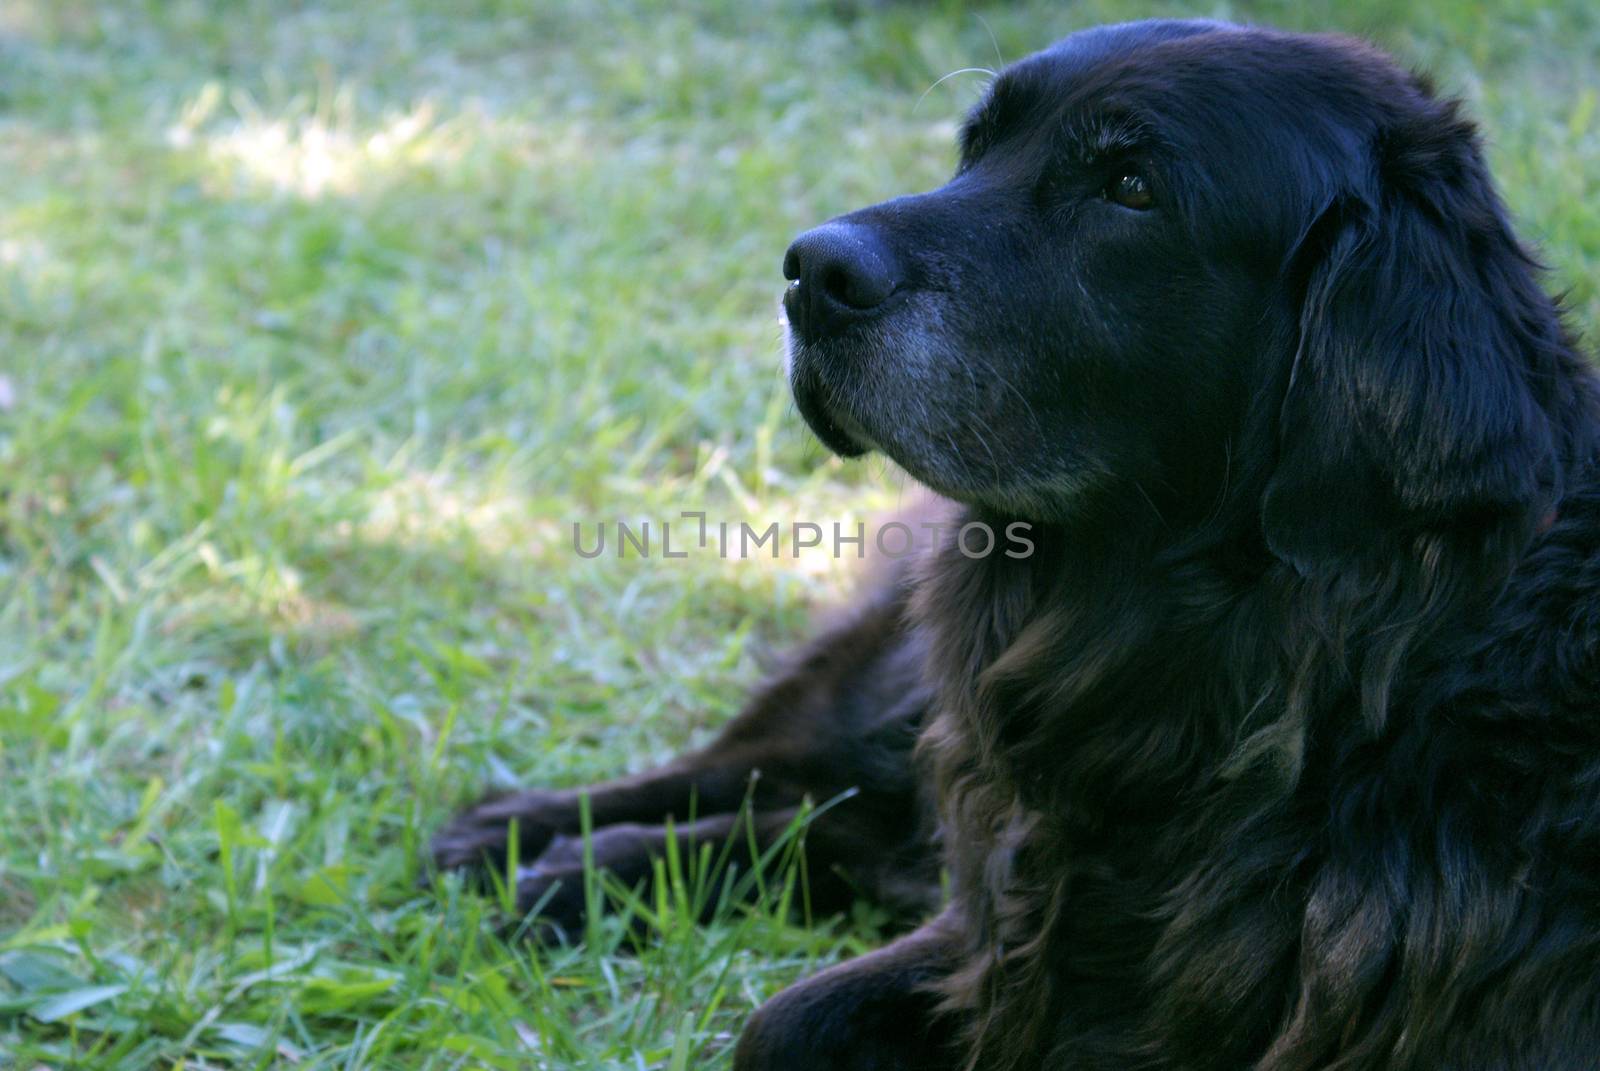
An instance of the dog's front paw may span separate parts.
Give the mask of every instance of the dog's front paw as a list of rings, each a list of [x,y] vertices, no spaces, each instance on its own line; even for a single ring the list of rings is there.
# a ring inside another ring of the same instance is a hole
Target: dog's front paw
[[[522,869],[515,884],[515,920],[508,920],[511,928],[542,944],[574,944],[584,938],[588,907],[583,866],[538,866]]]
[[[528,865],[519,867],[515,888],[516,928],[543,943],[574,943],[584,937],[590,906],[585,874],[590,864],[610,881],[637,888],[648,880],[661,847],[653,828],[623,824],[593,832],[587,848],[581,835],[557,835],[551,839],[542,854]],[[631,927],[635,937],[642,938],[646,929],[635,919]],[[602,895],[594,906],[603,908],[607,898]],[[600,882],[598,873],[587,880]]]
[[[733,1058],[734,1071],[796,1071],[826,1067],[834,1071],[953,1071],[960,1063],[954,1022],[938,1012],[938,1000],[928,983],[947,968],[946,937],[932,927],[925,927],[891,945],[829,969],[781,992],[753,1013],[742,1032]]]
[[[440,872],[458,870],[484,879],[490,874],[504,875],[510,861],[513,829],[515,829],[516,857],[519,864],[532,863],[567,824],[565,811],[573,810],[558,793],[531,790],[487,799],[459,814],[436,834],[431,845],[434,864]]]

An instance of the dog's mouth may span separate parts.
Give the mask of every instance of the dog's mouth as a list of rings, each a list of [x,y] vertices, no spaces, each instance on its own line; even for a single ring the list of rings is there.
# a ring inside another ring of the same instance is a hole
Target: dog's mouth
[[[829,391],[807,363],[791,360],[790,379],[791,391],[800,414],[824,446],[843,458],[856,458],[873,450],[875,445],[856,421],[830,402]]]
[[[845,459],[859,457],[878,448],[858,422],[842,411],[833,399],[833,393],[822,380],[816,354],[803,352],[804,344],[793,331],[787,312],[787,301],[793,293],[792,286],[778,306],[778,320],[784,331],[783,347],[785,371],[789,380],[792,396],[802,417],[826,448]]]

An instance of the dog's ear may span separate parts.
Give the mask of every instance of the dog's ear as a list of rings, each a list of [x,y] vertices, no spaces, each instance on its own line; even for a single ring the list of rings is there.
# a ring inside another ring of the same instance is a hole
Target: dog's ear
[[[1544,400],[1563,365],[1563,336],[1554,303],[1539,289],[1534,266],[1514,236],[1482,160],[1473,129],[1449,104],[1422,97],[1414,119],[1395,121],[1373,148],[1374,165],[1308,230],[1300,336],[1279,418],[1279,455],[1262,500],[1263,533],[1273,553],[1308,574],[1373,555],[1391,555],[1425,533],[1484,538],[1521,523],[1531,530],[1552,497],[1558,446]]]

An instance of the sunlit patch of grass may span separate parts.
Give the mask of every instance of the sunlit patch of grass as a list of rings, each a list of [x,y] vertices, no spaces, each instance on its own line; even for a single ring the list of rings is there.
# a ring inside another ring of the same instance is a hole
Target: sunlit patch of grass
[[[1013,59],[1082,24],[1152,14],[1210,14],[1369,32],[1437,73],[1482,116],[1511,207],[1545,251],[1582,327],[1600,322],[1600,133],[1591,76],[1600,30],[1592,5],[1262,1],[1193,8],[1162,2],[1009,3],[973,12],[945,3],[639,5],[387,0],[326,4],[10,0],[0,12],[0,784],[0,1065],[67,1067],[720,1067],[747,1011],[800,973],[877,940],[870,915],[805,930],[769,903],[697,930],[673,900],[630,905],[656,918],[657,940],[633,949],[620,919],[602,924],[583,947],[527,952],[497,938],[494,899],[415,886],[429,831],[486,785],[581,783],[659,762],[716,731],[773,651],[800,635],[813,609],[847,590],[851,564],[814,552],[795,558],[580,559],[569,544],[571,521],[672,521],[687,509],[730,520],[857,524],[903,499],[903,482],[885,464],[829,460],[800,426],[778,370],[780,254],[792,234],[834,213],[939,183],[953,164],[952,129],[985,76],[943,74]],[[590,877],[627,912],[630,893]]]
[[[551,171],[584,166],[596,149],[584,124],[559,116],[509,119],[492,115],[481,101],[466,101],[446,115],[434,100],[422,99],[369,121],[357,108],[355,87],[345,83],[316,96],[298,97],[270,111],[243,91],[225,99],[220,83],[210,81],[180,109],[179,118],[165,131],[165,140],[173,149],[196,151],[203,161],[202,189],[221,197],[276,193],[306,199],[371,197],[405,184],[456,184],[473,179],[486,165],[473,155],[498,157],[499,166]]]
[[[218,173],[219,186],[261,184],[270,189],[314,200],[325,195],[352,195],[370,187],[374,180],[399,169],[411,170],[458,161],[463,147],[436,124],[433,109],[425,103],[388,119],[371,132],[354,131],[347,121],[317,115],[266,117],[253,108],[227,131],[206,138],[202,151]],[[172,127],[168,136],[172,145],[182,148],[193,143],[190,125]],[[340,105],[349,98],[335,98],[335,107],[346,112]],[[202,108],[207,98],[203,95],[195,104]]]

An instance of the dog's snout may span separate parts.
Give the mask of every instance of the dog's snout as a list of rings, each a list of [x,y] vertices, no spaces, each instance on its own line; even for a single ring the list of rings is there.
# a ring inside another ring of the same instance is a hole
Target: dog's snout
[[[808,231],[793,242],[784,257],[783,272],[791,282],[783,304],[791,325],[806,339],[833,334],[850,322],[872,313],[901,285],[896,263],[885,242],[869,227],[859,224],[834,222]]]

